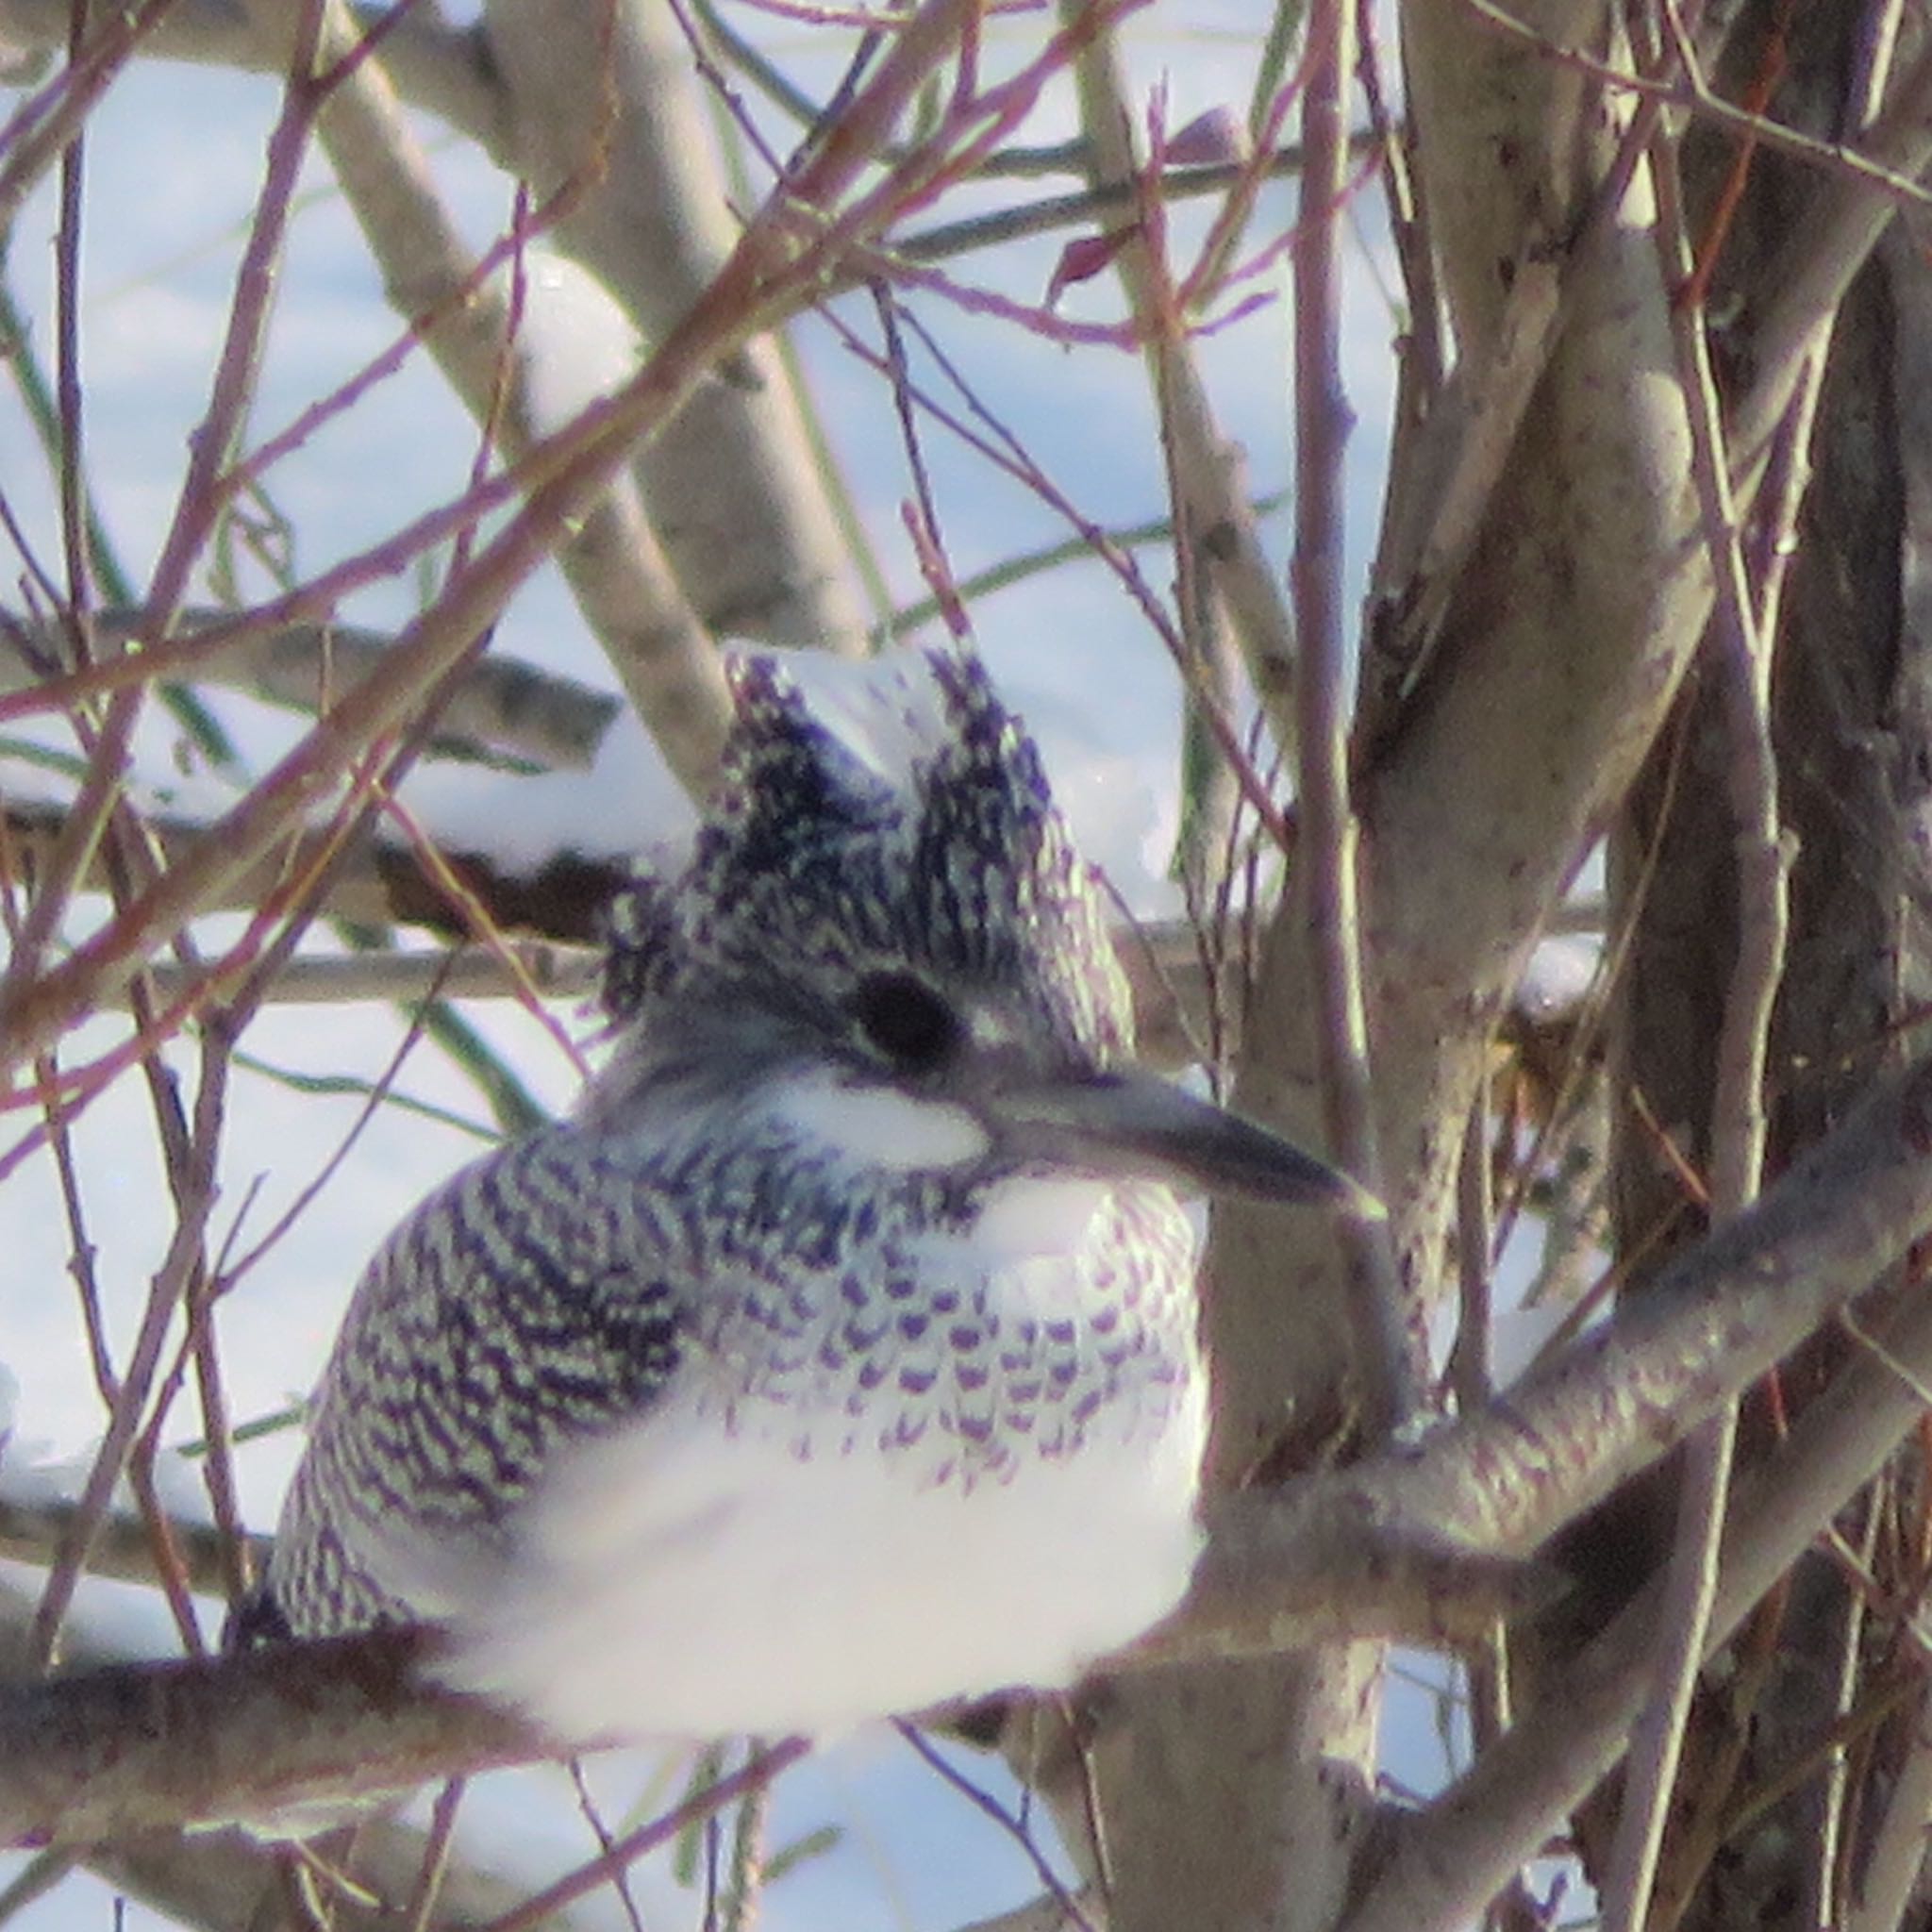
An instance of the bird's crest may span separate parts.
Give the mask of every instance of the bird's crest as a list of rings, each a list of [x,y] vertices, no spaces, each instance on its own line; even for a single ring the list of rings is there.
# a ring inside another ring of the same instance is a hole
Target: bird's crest
[[[777,965],[805,984],[905,964],[1009,986],[1044,1000],[1071,1045],[1109,1058],[1125,1045],[1126,1008],[1096,882],[1052,798],[1036,744],[996,693],[976,656],[907,649],[858,664],[808,654],[744,657],[731,667],[736,717],[722,758],[721,778],[683,872],[641,881],[613,908],[606,1001],[616,1019],[631,1018],[694,973],[757,979]]]

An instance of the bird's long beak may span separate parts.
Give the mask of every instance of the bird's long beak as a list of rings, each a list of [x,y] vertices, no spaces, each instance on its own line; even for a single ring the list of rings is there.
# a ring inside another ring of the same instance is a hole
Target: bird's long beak
[[[1348,1177],[1275,1134],[1149,1073],[1128,1071],[1004,1086],[994,1106],[1004,1143],[1018,1154],[1108,1174],[1144,1174],[1186,1189],[1268,1202],[1324,1205],[1360,1219],[1381,1220],[1387,1213],[1380,1200]]]

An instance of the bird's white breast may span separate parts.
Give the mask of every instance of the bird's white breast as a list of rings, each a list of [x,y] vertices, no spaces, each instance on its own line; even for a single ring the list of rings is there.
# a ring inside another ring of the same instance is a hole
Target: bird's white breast
[[[876,1458],[797,1460],[773,1437],[719,1443],[706,1432],[648,1425],[601,1443],[552,1489],[520,1561],[459,1618],[451,1682],[511,1704],[562,1738],[838,1732],[868,1718],[1016,1686],[1059,1686],[1163,1616],[1184,1591],[1199,1544],[1191,1512],[1194,1452],[1174,1439],[1157,1454],[1118,1444],[1058,1463],[1034,1463],[1000,1488],[913,1490]]]
[[[714,1377],[701,1361],[666,1402],[635,1423],[574,1448],[552,1471],[518,1522],[509,1562],[487,1564],[448,1603],[458,1646],[450,1681],[513,1705],[564,1738],[838,1731],[862,1720],[1018,1686],[1059,1686],[1166,1614],[1185,1590],[1199,1545],[1193,1512],[1206,1404],[1190,1341],[1180,1369],[1104,1405],[1074,1449],[1024,1449],[980,1481],[970,1479],[972,1448],[948,1423],[943,1376],[917,1428],[881,1453],[907,1398],[888,1380],[855,1437],[853,1404],[819,1396],[818,1429],[803,1428],[795,1386],[779,1400],[736,1399],[722,1428]],[[1081,1236],[1093,1228],[1107,1194],[1091,1182],[1019,1182],[996,1191],[974,1234],[922,1257],[930,1277],[976,1284],[977,1305],[1008,1322],[1062,1323],[1081,1302]]]

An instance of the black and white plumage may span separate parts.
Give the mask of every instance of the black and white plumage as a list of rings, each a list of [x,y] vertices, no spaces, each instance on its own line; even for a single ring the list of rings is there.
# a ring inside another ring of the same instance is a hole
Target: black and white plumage
[[[384,1621],[438,1621],[454,1634],[447,1679],[512,1705],[561,1737],[820,1731],[960,1696],[1064,1682],[1169,1610],[1191,1574],[1207,1385],[1195,1341],[1194,1243],[1175,1187],[1362,1205],[1350,1184],[1274,1137],[1128,1067],[1132,1023],[1096,886],[1050,798],[1035,747],[970,658],[904,654],[860,669],[796,671],[766,658],[741,664],[723,783],[681,875],[641,885],[620,906],[606,991],[621,1043],[575,1115],[473,1165],[419,1208],[371,1262],[327,1368],[249,1632],[321,1636]]]

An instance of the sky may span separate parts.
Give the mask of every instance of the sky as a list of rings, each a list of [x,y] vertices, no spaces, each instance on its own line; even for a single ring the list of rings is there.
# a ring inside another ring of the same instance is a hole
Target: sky
[[[275,102],[263,80],[157,64],[125,75],[90,125],[83,342],[90,466],[113,539],[141,582],[165,529],[231,293],[233,268]],[[1105,572],[1084,565],[988,598],[976,614],[981,646],[1005,694],[1027,718],[1079,835],[1137,911],[1172,910],[1165,869],[1177,818],[1176,681],[1158,642]],[[880,1730],[828,1751],[780,1787],[772,1829],[778,1844],[836,1813],[848,1827],[841,1847],[775,1887],[763,1921],[774,1932],[924,1932],[1020,1902],[1038,1889],[1024,1851]],[[319,1199],[224,1307],[222,1343],[237,1419],[279,1409],[311,1382],[364,1257],[425,1192],[488,1141],[391,1108],[379,1110]],[[1058,349],[944,309],[926,317],[1085,511],[1104,524],[1135,524],[1161,514],[1165,489],[1141,366],[1128,354]],[[420,358],[371,405],[350,411],[276,474],[276,507],[293,527],[305,573],[353,551],[459,489],[475,445],[467,420]],[[67,1239],[43,1161],[0,1186],[0,1364],[13,1378],[2,1484],[57,1483],[97,1439],[101,1423],[66,1274]],[[408,797],[434,833],[528,863],[560,841],[606,852],[647,847],[684,811],[642,733],[621,724],[591,774],[514,781],[475,767],[420,774]],[[395,327],[350,217],[313,168],[283,275],[255,420],[275,425],[387,343]],[[124,1348],[172,1226],[140,1084],[126,1080],[95,1105],[76,1129],[111,1334]],[[316,1097],[269,1072],[238,1075],[217,1224],[258,1233],[323,1170],[359,1109],[356,1097]],[[890,397],[810,317],[793,337],[877,548],[900,594],[920,589],[897,513],[908,489]],[[1391,311],[1371,202],[1349,263],[1350,578],[1358,592],[1373,541],[1392,380]],[[1164,2],[1135,21],[1129,45],[1141,86],[1166,82],[1172,127],[1212,107],[1243,109],[1258,55],[1251,8]],[[1282,491],[1291,466],[1285,311],[1279,304],[1203,344],[1220,418],[1244,447],[1255,493]],[[958,575],[1063,534],[936,434],[927,444],[949,554]],[[516,1845],[534,1878],[583,1856],[584,1832],[560,1773],[484,1780],[464,1808],[474,1843]],[[389,1010],[271,1010],[247,1041],[265,1066],[303,1074],[379,1074],[399,1036]],[[515,597],[498,647],[608,687],[612,682],[553,572]],[[504,1003],[470,1009],[549,1107],[569,1105],[575,1071],[541,1026]],[[458,142],[436,137],[436,177],[475,241],[492,234],[509,204],[508,184]],[[58,555],[26,425],[11,391],[0,395],[0,484],[39,546]],[[8,274],[49,354],[52,195],[41,192],[12,235]],[[238,1464],[249,1521],[269,1526],[296,1446],[287,1432],[242,1452]],[[108,1894],[77,1876],[21,1915],[25,1932],[71,1932],[104,1923]],[[83,1607],[134,1648],[166,1649],[169,1636],[142,1592],[102,1588]],[[143,776],[191,806],[221,793],[158,725],[142,740]],[[403,1090],[475,1120],[474,1091],[430,1052],[405,1067]],[[236,699],[220,710],[259,758],[286,743],[294,725]],[[645,1763],[625,1753],[593,1773],[614,1814],[638,1799]],[[1038,297],[1058,244],[1043,242],[1010,258],[1017,293]],[[414,592],[396,583],[343,613],[372,625],[400,622]],[[764,29],[807,84],[823,84],[805,27]],[[1025,139],[1051,142],[1071,132],[1067,103],[1051,99]],[[658,1873],[653,1929],[694,1921]],[[0,784],[33,794],[49,780],[18,758],[0,765]],[[1118,299],[1106,278],[1073,300],[1105,309]],[[1150,552],[1148,576],[1164,591],[1171,566]],[[1285,561],[1286,527],[1277,514],[1269,540]]]

